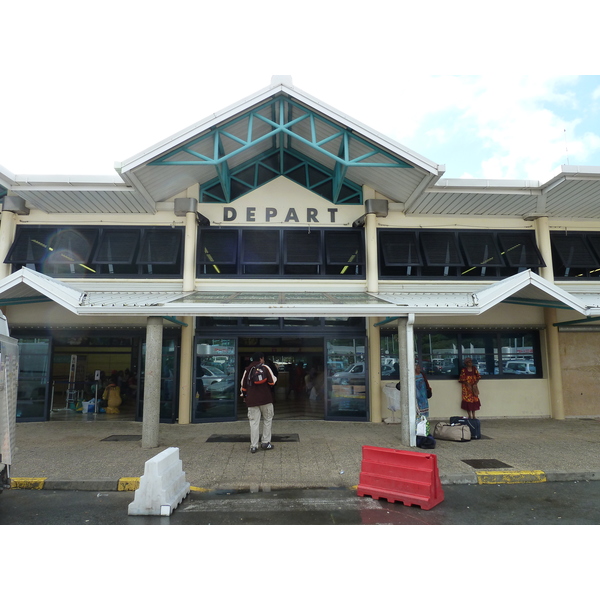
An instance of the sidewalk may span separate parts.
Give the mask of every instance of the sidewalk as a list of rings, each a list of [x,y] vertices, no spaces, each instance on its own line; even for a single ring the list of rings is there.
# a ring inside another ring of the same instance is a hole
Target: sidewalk
[[[142,423],[110,420],[111,415],[80,415],[80,419],[68,422],[18,423],[16,431],[16,450],[12,469],[13,487],[29,488],[95,490],[136,490],[146,461],[168,447],[178,447],[187,482],[196,490],[239,490],[264,491],[289,488],[350,488],[359,484],[363,445],[437,454],[441,484],[505,483],[592,480],[600,479],[600,418],[557,420],[548,419],[491,419],[482,421],[482,439],[463,443],[438,440],[434,451],[403,447],[400,442],[400,424],[309,421],[274,421],[274,450],[249,453],[249,429],[247,421],[224,423],[183,425],[160,424],[158,449],[141,449]],[[463,462],[470,460],[486,461],[474,465]]]

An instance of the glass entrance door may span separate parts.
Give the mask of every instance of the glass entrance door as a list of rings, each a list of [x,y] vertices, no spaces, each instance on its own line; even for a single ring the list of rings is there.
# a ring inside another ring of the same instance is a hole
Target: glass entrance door
[[[334,420],[368,420],[368,375],[366,345],[366,338],[362,336],[347,338],[333,338],[326,340],[326,371],[327,375],[326,396],[326,418]]]
[[[236,408],[239,391],[236,369],[236,338],[219,339],[207,338],[196,338],[195,346],[194,385],[193,395],[192,422],[227,421],[236,419]]]
[[[47,419],[49,414],[48,399],[49,369],[50,360],[51,342],[50,338],[37,338],[21,336],[19,340],[19,374],[17,398],[17,420],[22,421],[42,421]]]

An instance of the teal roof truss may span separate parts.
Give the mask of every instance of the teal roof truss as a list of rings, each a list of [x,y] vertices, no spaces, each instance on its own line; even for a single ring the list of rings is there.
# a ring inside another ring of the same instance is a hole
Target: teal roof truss
[[[358,168],[414,168],[410,164],[352,131],[347,127],[310,109],[282,93],[226,122],[211,128],[191,141],[153,161],[149,165],[172,166],[197,165],[214,169],[216,177],[202,186],[203,201],[228,203],[277,176],[285,175],[335,203],[362,204],[361,187],[348,178],[349,171]],[[222,188],[216,191],[215,184]]]

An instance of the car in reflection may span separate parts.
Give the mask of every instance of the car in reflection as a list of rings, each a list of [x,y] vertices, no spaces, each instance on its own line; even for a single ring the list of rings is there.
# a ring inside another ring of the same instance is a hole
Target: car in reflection
[[[366,367],[364,362],[358,362],[347,367],[346,370],[335,373],[331,376],[331,381],[333,385],[365,385],[365,379]]]
[[[206,365],[202,364],[200,368],[203,370],[203,374],[201,376],[202,382],[205,388],[206,388],[222,381],[227,378],[226,373],[220,369],[211,365]]]
[[[503,373],[506,374],[531,375],[536,375],[536,369],[535,365],[533,361],[521,360],[517,360],[515,361],[507,361],[503,368]]]

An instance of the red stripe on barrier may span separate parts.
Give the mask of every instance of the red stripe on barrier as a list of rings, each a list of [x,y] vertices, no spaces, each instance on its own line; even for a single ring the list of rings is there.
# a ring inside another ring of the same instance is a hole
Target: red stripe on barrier
[[[363,446],[363,456],[359,484],[357,490],[359,496],[367,495],[377,499],[384,499],[390,502],[401,502],[407,506],[416,505],[425,510],[429,510],[444,500],[444,496],[438,471],[436,455],[418,452]]]

